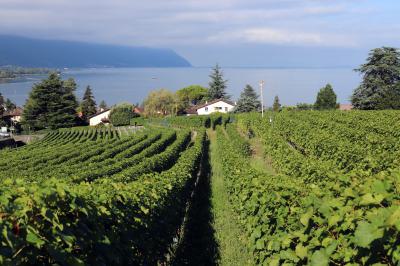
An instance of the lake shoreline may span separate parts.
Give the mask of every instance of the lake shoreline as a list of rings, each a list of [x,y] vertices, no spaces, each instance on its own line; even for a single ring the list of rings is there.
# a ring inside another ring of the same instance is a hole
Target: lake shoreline
[[[189,85],[195,84],[207,87],[212,67],[196,67],[158,68],[71,68],[59,70],[63,79],[74,78],[78,85],[77,92],[78,99],[80,100],[87,85],[91,86],[97,102],[104,100],[110,105],[125,101],[135,103],[143,101],[151,90],[165,88],[174,91]],[[359,85],[361,78],[352,68],[318,69],[292,68],[288,69],[274,68],[232,68],[226,67],[222,69],[228,86],[227,91],[233,99],[237,99],[245,85],[249,84],[259,92],[259,81],[264,80],[266,85],[264,91],[264,98],[267,106],[272,105],[273,97],[278,95],[283,105],[294,105],[302,102],[313,103],[318,90],[330,82],[338,96],[339,103],[348,103],[352,91]],[[11,99],[20,106],[24,104],[33,85],[46,78],[47,74],[26,75],[19,79],[0,84],[0,92],[6,97]]]

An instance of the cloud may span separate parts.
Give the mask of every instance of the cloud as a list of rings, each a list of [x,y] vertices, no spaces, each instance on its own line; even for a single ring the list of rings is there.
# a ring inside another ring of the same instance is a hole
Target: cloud
[[[325,35],[321,33],[316,33],[296,31],[291,30],[270,28],[265,27],[263,28],[251,28],[235,31],[222,32],[208,38],[208,42],[213,43],[228,43],[237,42],[261,44],[307,45],[318,46],[355,46],[356,44],[355,40],[348,36],[335,35],[329,34]]]
[[[181,12],[169,17],[163,18],[171,21],[182,22],[209,23],[223,23],[228,21],[231,23],[251,23],[253,24],[258,21],[275,19],[280,20],[287,19],[291,20],[304,17],[325,15],[328,14],[336,14],[344,12],[345,8],[342,6],[334,6],[330,7],[319,7],[292,9],[283,8],[273,9],[244,9],[238,10],[234,9],[230,10],[208,11],[196,12]]]
[[[134,0],[37,0],[33,1],[19,0],[0,0],[0,33],[23,35],[33,37],[99,42],[129,45],[164,46],[216,45],[231,42],[247,44],[261,44],[266,43],[292,45],[331,46],[352,46],[372,41],[371,32],[368,28],[370,18],[377,12],[382,12],[373,5],[371,0],[231,0],[148,0],[144,1]],[[389,23],[385,22],[385,26],[375,37],[390,31]],[[355,25],[367,25],[361,29]]]

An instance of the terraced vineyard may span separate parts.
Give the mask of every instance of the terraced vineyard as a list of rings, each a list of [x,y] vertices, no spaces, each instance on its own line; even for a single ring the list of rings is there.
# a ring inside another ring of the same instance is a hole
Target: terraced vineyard
[[[259,114],[215,115],[208,117],[174,117],[146,121],[145,129],[139,131],[80,128],[50,132],[42,141],[16,149],[0,151],[0,264],[11,265],[37,264],[80,265],[180,265],[184,264],[263,265],[398,265],[400,261],[400,183],[399,159],[400,151],[400,111],[330,112],[295,112],[267,113],[263,120]],[[233,259],[226,259],[228,253]]]
[[[0,264],[50,264],[75,265],[80,264],[111,265],[153,264],[167,260],[165,255],[169,254],[185,215],[186,205],[200,166],[203,154],[205,139],[205,131],[201,129],[195,132],[184,130],[159,129],[143,130],[122,139],[116,130],[75,129],[56,131],[49,134],[41,141],[15,150],[0,150],[0,230],[2,234],[0,250]]]

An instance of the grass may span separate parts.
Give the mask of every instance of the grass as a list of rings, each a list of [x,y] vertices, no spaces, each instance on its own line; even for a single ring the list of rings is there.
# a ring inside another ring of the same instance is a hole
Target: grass
[[[183,242],[178,249],[176,256],[171,265],[208,265],[237,266],[253,265],[251,255],[247,250],[247,245],[246,236],[229,201],[229,197],[224,178],[221,166],[217,153],[216,132],[210,129],[207,131],[209,138],[209,152],[207,158],[205,158],[202,172],[191,207],[189,211],[187,224],[185,229]]]
[[[224,180],[224,177],[219,159],[218,159],[216,143],[216,132],[209,129],[208,134],[210,141],[210,160],[212,168],[211,175],[211,202],[213,217],[213,223],[215,238],[219,248],[218,265],[251,265],[252,258],[246,247],[246,238],[242,229],[237,220],[237,215],[233,210],[229,201],[229,197]]]
[[[204,159],[202,172],[192,201],[192,205],[189,211],[187,224],[185,229],[183,242],[177,253],[172,265],[217,265],[218,246],[214,237],[213,220],[212,222],[213,217],[211,207],[210,167],[209,157],[207,155]]]
[[[272,160],[266,155],[262,144],[260,139],[258,138],[253,138],[249,140],[249,141],[252,151],[252,160],[250,160],[250,166],[258,170],[268,174],[276,175],[276,172],[272,165]]]

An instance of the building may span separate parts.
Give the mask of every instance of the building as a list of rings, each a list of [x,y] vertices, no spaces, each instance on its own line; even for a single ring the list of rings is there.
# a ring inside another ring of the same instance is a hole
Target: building
[[[6,111],[3,115],[3,119],[10,119],[8,120],[14,123],[19,123],[21,121],[21,117],[23,112],[23,109],[20,107],[16,107],[15,109],[8,111]]]
[[[339,106],[339,110],[346,111],[352,110],[353,108],[354,107],[350,104],[340,104]]]
[[[208,115],[215,112],[226,113],[233,111],[235,104],[229,101],[222,99],[217,99],[212,101],[204,103],[203,105],[195,106],[189,109],[186,113],[189,115],[195,114],[200,115]]]
[[[139,115],[142,115],[144,113],[144,109],[140,107],[134,107],[133,112]]]
[[[107,123],[109,122],[109,118],[111,110],[109,109],[104,109],[104,110],[96,114],[89,117],[88,116],[90,126],[94,126],[98,125],[102,123]]]

